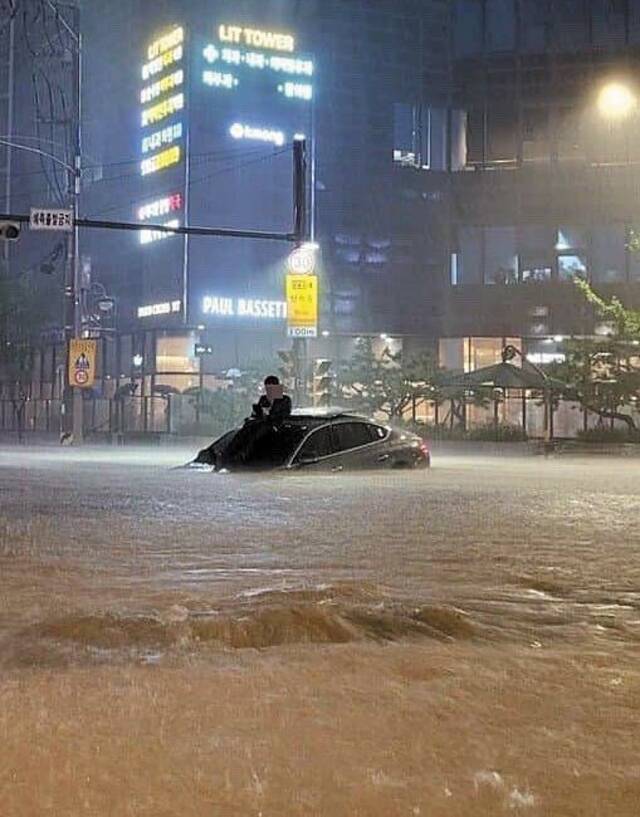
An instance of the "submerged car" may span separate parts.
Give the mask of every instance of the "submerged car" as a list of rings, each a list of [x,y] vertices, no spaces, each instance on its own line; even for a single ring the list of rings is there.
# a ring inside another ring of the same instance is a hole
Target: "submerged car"
[[[428,445],[422,438],[408,431],[393,429],[367,418],[340,411],[297,410],[283,422],[274,425],[267,420],[249,424],[229,432],[199,453],[194,464],[209,466],[217,471],[281,469],[286,470],[298,469],[337,472],[353,469],[410,469],[430,467],[431,459]]]

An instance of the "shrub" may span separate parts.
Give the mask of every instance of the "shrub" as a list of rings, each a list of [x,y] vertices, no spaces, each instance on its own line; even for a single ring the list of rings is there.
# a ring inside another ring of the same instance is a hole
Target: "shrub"
[[[640,443],[640,431],[634,431],[624,428],[615,428],[596,427],[581,431],[576,435],[580,441],[590,443],[626,443],[631,442]]]
[[[508,424],[500,424],[488,423],[484,425],[471,429],[467,432],[466,439],[473,441],[515,442],[523,442],[527,440],[526,432],[520,426]]]
[[[497,426],[491,423],[467,430],[460,427],[438,426],[431,424],[410,423],[406,426],[413,432],[429,440],[438,441],[482,441],[505,442],[523,442],[527,440],[527,436],[521,427],[509,424],[501,424]]]

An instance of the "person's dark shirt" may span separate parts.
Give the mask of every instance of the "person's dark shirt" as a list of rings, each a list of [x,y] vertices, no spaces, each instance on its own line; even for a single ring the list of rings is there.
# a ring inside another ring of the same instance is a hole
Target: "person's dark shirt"
[[[290,397],[286,394],[270,403],[266,395],[262,395],[258,403],[254,405],[252,418],[257,419],[263,419],[267,418],[275,420],[280,420],[285,419],[291,415],[292,409],[292,402]]]

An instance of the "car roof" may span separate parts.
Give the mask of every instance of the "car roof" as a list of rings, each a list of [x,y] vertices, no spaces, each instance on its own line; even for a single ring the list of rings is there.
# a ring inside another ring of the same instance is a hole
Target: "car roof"
[[[309,423],[320,424],[337,420],[350,420],[362,422],[371,422],[368,418],[341,409],[321,408],[306,408],[304,409],[295,409],[287,420],[294,423]]]

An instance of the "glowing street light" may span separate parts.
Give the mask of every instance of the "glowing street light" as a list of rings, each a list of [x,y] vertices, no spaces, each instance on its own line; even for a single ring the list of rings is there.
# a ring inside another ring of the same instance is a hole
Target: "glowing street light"
[[[609,120],[620,120],[627,117],[636,110],[638,101],[632,89],[626,85],[618,82],[610,82],[601,89],[598,99],[598,108],[602,116]]]

